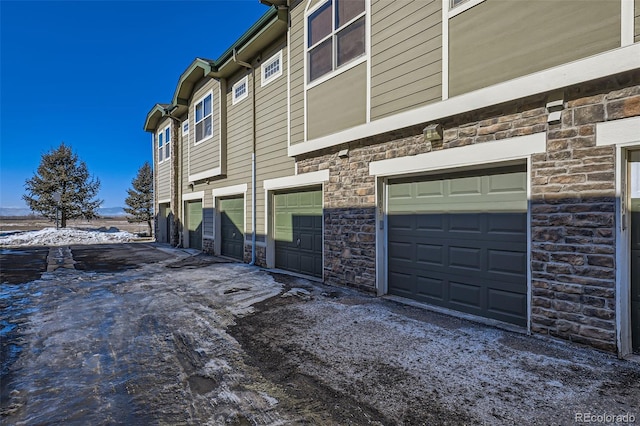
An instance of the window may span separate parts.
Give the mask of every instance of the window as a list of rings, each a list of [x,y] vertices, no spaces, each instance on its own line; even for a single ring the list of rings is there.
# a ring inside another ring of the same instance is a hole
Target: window
[[[212,136],[213,132],[212,100],[212,94],[210,93],[195,104],[195,135],[196,133],[195,143],[198,143]]]
[[[453,8],[467,1],[468,0],[450,0],[450,8]]]
[[[171,134],[171,126],[169,125],[161,130],[158,134],[158,162],[160,163],[164,161],[169,159],[171,154],[170,150]]]
[[[261,68],[262,70],[261,87],[266,85],[277,78],[282,74],[282,51],[280,51],[274,55],[263,63]]]
[[[187,118],[182,124],[182,134],[184,135],[188,135],[189,131],[189,123]]]
[[[246,76],[232,86],[232,104],[235,104],[246,98],[248,95],[248,77]]]
[[[307,52],[309,74],[307,79],[311,82],[361,56],[365,54],[365,0],[328,0],[307,18]]]

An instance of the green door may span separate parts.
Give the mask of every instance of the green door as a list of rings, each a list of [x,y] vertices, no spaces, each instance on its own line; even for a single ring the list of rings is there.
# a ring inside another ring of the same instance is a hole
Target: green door
[[[230,257],[242,260],[244,252],[244,197],[233,197],[219,200],[219,208],[221,216],[221,255]]]
[[[527,208],[526,173],[520,169],[508,168],[469,174],[450,175],[446,178],[402,179],[391,181],[388,188],[388,292],[392,294],[459,311],[524,326],[527,317]]]
[[[192,248],[202,250],[202,203],[201,199],[196,201],[191,201],[187,202],[187,207],[186,211],[187,215],[188,243],[189,248]]]
[[[630,261],[631,265],[631,317],[632,339],[632,350],[636,353],[640,353],[640,151],[635,151],[630,153],[630,183],[629,187],[630,191],[631,241],[631,257]]]
[[[275,266],[278,268],[311,276],[322,277],[323,268],[322,243],[323,221],[322,217],[323,213],[322,189],[274,194],[274,212]]]

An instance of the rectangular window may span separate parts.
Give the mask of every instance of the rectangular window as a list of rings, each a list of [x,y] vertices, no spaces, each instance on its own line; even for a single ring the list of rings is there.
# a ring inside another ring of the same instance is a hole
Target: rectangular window
[[[313,81],[335,70],[357,58],[365,54],[366,47],[365,40],[365,17],[366,13],[365,0],[328,0],[307,18],[307,37],[308,81]]]
[[[164,143],[163,144],[164,138],[164,132],[160,132],[158,135],[158,163],[160,163],[163,161]]]
[[[468,0],[450,0],[450,8],[453,8],[467,1]]]
[[[195,118],[196,134],[195,143],[198,143],[212,136],[213,128],[212,101],[212,94],[210,93],[198,102],[196,103],[195,110]]]
[[[244,99],[248,96],[248,77],[246,76],[232,86],[232,103],[234,105]]]
[[[261,87],[266,85],[277,78],[282,74],[282,51],[280,51],[274,55],[263,63],[261,68],[262,70]]]
[[[165,130],[165,160],[169,159],[171,154],[170,149],[170,143],[171,139],[170,126],[168,126]]]
[[[182,124],[182,134],[184,135],[188,135],[189,131],[189,123],[187,118]]]

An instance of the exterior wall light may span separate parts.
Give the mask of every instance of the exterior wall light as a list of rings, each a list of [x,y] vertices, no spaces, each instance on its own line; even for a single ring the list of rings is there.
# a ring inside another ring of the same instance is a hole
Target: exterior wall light
[[[430,142],[441,141],[443,138],[443,132],[441,124],[429,124],[423,129],[423,133],[425,142],[429,141]]]

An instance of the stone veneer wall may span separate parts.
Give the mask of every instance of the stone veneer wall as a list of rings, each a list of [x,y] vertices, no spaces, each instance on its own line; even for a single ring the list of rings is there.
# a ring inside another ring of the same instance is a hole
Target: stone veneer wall
[[[256,265],[262,267],[266,267],[266,247],[263,245],[256,245]],[[245,244],[244,247],[243,260],[246,264],[251,262],[251,244]]]
[[[616,351],[615,279],[616,275],[615,252],[615,150],[613,146],[596,147],[596,123],[640,115],[640,72],[634,75],[600,81],[578,88],[569,88],[565,93],[565,106],[560,123],[549,126],[546,153],[534,155],[532,159],[532,198],[531,202],[532,252],[532,331],[556,336],[611,351]]]
[[[212,255],[214,255],[214,244],[215,240],[211,238],[205,237],[203,237],[202,244],[203,248],[202,252]]]
[[[615,287],[614,152],[612,147],[595,148],[595,122],[640,115],[640,71],[565,90],[565,103],[561,124],[547,124],[546,95],[537,96],[441,120],[444,130],[444,140],[433,147],[422,139],[422,125],[332,148],[297,158],[299,174],[328,169],[331,177],[325,187],[324,275],[328,283],[358,287],[371,291],[375,291],[375,180],[369,173],[369,162],[543,132],[547,132],[547,152],[533,156],[531,169],[532,187],[531,213],[532,219],[532,330],[609,350],[615,350]],[[349,147],[349,158],[338,158],[338,151]]]

